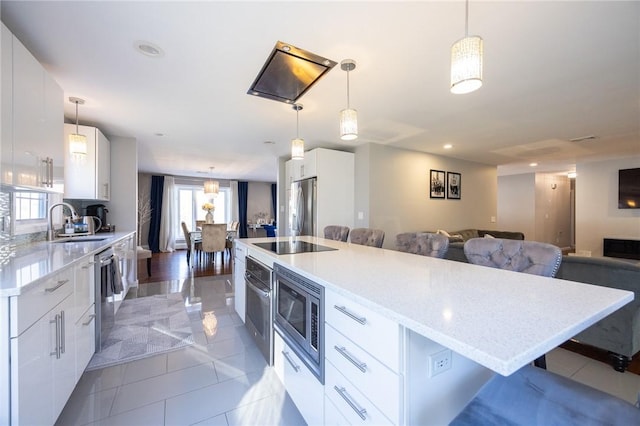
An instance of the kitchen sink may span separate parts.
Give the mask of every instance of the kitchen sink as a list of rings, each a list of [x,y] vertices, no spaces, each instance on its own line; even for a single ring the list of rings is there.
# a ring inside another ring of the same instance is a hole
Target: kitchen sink
[[[58,239],[51,242],[56,243],[74,243],[89,242],[93,242],[102,241],[106,239],[106,237],[67,237],[69,238]]]

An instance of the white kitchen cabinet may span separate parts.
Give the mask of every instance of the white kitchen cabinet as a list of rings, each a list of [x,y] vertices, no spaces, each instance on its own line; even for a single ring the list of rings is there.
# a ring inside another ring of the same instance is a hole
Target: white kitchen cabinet
[[[245,275],[246,264],[245,266],[246,249],[243,246],[234,245],[234,269],[233,273],[234,287],[234,306],[236,311],[242,320],[245,323],[246,298]]]
[[[306,152],[304,160],[290,160],[285,163],[285,181],[293,182],[314,177],[317,178],[316,187],[316,227],[313,235],[323,236],[324,227],[330,225],[342,225],[352,228],[354,224],[355,168],[355,157],[353,153],[321,148],[317,148]],[[288,183],[287,195],[285,233],[279,235],[290,235],[291,197],[296,195],[290,191],[292,185]]]
[[[74,291],[73,295],[74,299],[73,319],[75,339],[75,381],[79,380],[95,351],[95,264],[93,256],[86,256],[78,265],[74,267]]]
[[[402,420],[402,401],[403,377],[401,373],[400,328],[397,323],[351,300],[325,288],[325,369],[326,373],[325,394],[339,410],[344,417],[351,424],[400,424]]]
[[[284,341],[277,331],[274,334],[274,368],[277,375],[285,387],[288,393],[308,425],[324,425],[324,399],[323,395],[324,391],[324,387],[288,345]]]
[[[56,172],[61,169],[63,162],[63,125],[64,121],[63,100],[63,91],[56,82],[17,38],[3,25],[2,34],[2,183],[52,192]]]
[[[73,286],[73,270],[67,269],[48,279],[25,294],[11,298],[11,307],[12,329],[10,342],[11,360],[11,424],[53,424],[65,405],[76,384],[75,355],[75,331],[72,319],[74,307]]]
[[[69,154],[68,135],[76,132],[76,125],[66,123],[64,127],[64,147],[65,157],[64,166],[65,198],[109,201],[111,188],[110,179],[110,142],[98,128],[87,126],[78,126],[78,132],[87,138],[87,154],[83,156]]]

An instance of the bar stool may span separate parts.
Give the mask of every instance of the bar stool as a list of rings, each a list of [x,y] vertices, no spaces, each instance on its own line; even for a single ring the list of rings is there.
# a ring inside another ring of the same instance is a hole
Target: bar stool
[[[350,231],[350,239],[351,243],[381,248],[383,244],[385,233],[383,230],[366,228],[356,228]]]
[[[411,233],[401,233],[396,235],[396,246],[399,251],[426,256],[439,258],[443,258],[446,254],[449,244],[449,240],[446,236],[434,233],[419,232],[421,233],[409,232]]]

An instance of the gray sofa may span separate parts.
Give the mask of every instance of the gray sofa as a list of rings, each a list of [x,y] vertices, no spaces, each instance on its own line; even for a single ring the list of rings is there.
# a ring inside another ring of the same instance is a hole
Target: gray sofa
[[[574,337],[576,341],[609,351],[609,361],[616,370],[623,372],[627,367],[633,355],[640,351],[640,262],[606,257],[594,257],[564,256],[556,277],[557,278],[626,290],[634,292],[634,300]]]
[[[519,240],[524,240],[525,236],[522,232],[474,229],[466,229],[448,233],[452,236],[449,239],[449,249],[445,255],[445,259],[458,261],[467,262],[463,249],[465,243],[468,239],[483,237],[488,234],[496,238]]]

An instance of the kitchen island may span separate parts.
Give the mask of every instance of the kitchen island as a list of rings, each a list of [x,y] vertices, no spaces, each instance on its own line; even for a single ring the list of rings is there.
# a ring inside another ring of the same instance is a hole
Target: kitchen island
[[[268,265],[279,264],[325,287],[325,299],[348,301],[397,325],[397,340],[375,340],[359,344],[357,333],[349,336],[344,324],[326,321],[327,335],[336,334],[354,343],[353,350],[363,349],[362,354],[372,353],[375,361],[383,356],[375,356],[377,348],[397,344],[391,368],[395,375],[392,381],[397,383],[397,396],[387,390],[386,399],[397,399],[397,407],[382,410],[383,422],[408,424],[425,423],[447,423],[466,403],[476,390],[494,374],[509,375],[631,301],[634,295],[626,291],[495,269],[457,262],[311,237],[298,237],[305,241],[338,249],[334,251],[280,255],[256,246],[254,242],[287,241],[291,238],[236,239],[237,246],[244,248],[246,254]],[[373,391],[360,387],[346,373],[339,377],[362,393],[360,407],[372,402],[373,409],[381,408]],[[329,404],[337,404],[340,399],[330,396],[332,391],[326,382],[324,423],[328,422]],[[330,355],[332,347],[326,346],[328,371],[339,370],[328,375],[328,380],[342,371]],[[440,362],[439,354],[443,354],[446,371],[434,373],[433,367]],[[325,304],[325,318],[331,318],[332,303]],[[446,356],[445,350],[452,350],[451,356]]]

